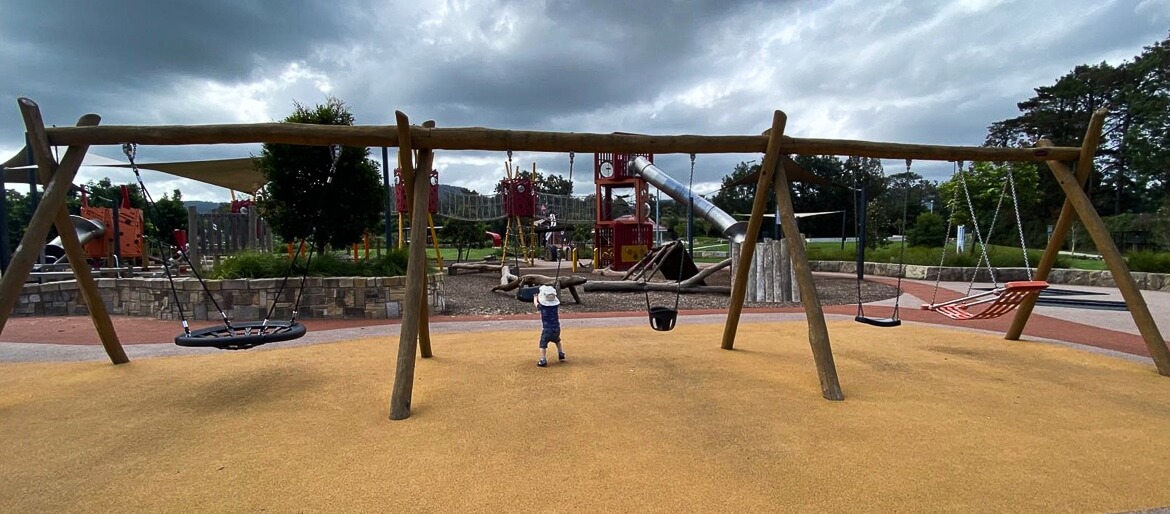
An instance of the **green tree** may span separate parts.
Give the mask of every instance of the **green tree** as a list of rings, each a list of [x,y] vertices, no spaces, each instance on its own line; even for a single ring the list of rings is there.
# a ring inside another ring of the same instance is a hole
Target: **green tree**
[[[947,235],[946,220],[940,215],[930,212],[924,212],[918,215],[913,226],[909,228],[906,234],[906,244],[909,246],[934,247],[941,247]]]
[[[968,164],[961,175],[957,174],[940,186],[941,194],[953,225],[966,225],[973,230],[972,211],[978,222],[981,236],[991,243],[1016,246],[1020,244],[1010,183],[1015,182],[1016,195],[1020,216],[1027,239],[1032,245],[1046,240],[1046,225],[1053,219],[1035,215],[1042,200],[1038,186],[1039,175],[1036,163],[1000,163],[981,162]],[[1011,182],[1007,175],[1011,170]]]
[[[8,234],[8,248],[10,256],[16,250],[30,222],[33,213],[29,204],[29,197],[9,188],[4,190],[7,208],[6,217],[6,222]]]
[[[1114,66],[1107,63],[1078,66],[1051,85],[1036,88],[1036,96],[1018,104],[1021,113],[1018,117],[993,123],[989,128],[987,145],[1030,146],[1042,136],[1061,146],[1080,146],[1091,113],[1098,108],[1107,108],[1105,124],[1089,183],[1089,190],[1097,210],[1115,214],[1123,212],[1148,212],[1156,209],[1170,190],[1170,111],[1170,38],[1144,49],[1133,61]],[[1040,185],[1043,189],[1043,209],[1054,218],[1065,196],[1058,185],[1046,175]]]
[[[457,250],[457,262],[463,259],[465,249],[481,245],[486,238],[486,224],[453,218],[446,218],[438,235],[443,242],[455,246]]]
[[[546,177],[540,178],[538,173],[538,179],[541,180],[539,188],[540,192],[555,195],[572,195],[572,183],[566,178],[560,175],[553,175],[551,174]]]
[[[376,163],[368,158],[369,149],[360,147],[341,147],[334,163],[334,154],[330,147],[275,144],[263,145],[260,156],[253,160],[268,181],[258,196],[258,208],[276,233],[284,240],[310,239],[317,252],[322,252],[329,246],[340,248],[358,242],[366,231],[375,229],[382,215],[384,191]],[[354,116],[341,100],[330,97],[325,104],[310,108],[296,102],[294,112],[283,122],[349,126],[354,124]]]
[[[711,198],[711,202],[724,211],[733,216],[741,214],[750,214],[754,198],[755,184],[732,185],[747,176],[760,171],[760,165],[753,162],[739,162],[728,176],[723,177],[719,191]],[[681,206],[684,210],[684,216],[686,206]]]

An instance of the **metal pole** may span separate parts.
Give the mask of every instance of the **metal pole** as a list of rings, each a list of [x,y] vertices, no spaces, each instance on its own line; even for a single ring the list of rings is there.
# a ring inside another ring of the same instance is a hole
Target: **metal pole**
[[[29,196],[30,208],[30,212],[36,212],[39,202],[39,198],[37,190],[37,172],[35,167],[28,169],[28,182],[30,190]],[[26,143],[25,147],[26,155],[26,162],[31,165],[37,165],[36,160],[31,148],[29,135],[26,132],[25,139]],[[44,245],[42,242],[36,263],[39,264],[46,262],[46,257],[44,249]]]
[[[656,188],[655,209],[655,246],[662,246],[662,229],[660,221],[660,205],[661,190]]]
[[[113,259],[112,267],[121,267],[120,257],[121,243],[121,234],[120,211],[119,213],[121,198],[112,201],[111,213],[112,221],[110,229],[113,231],[113,251],[112,255]],[[112,263],[107,263],[108,267]]]
[[[856,258],[856,275],[859,282],[864,280],[864,254],[866,242],[867,221],[866,218],[866,197],[864,185],[858,189],[860,201],[857,212],[858,222],[858,229],[856,237],[857,241]]]
[[[7,270],[10,261],[9,244],[9,238],[7,216],[8,212],[6,186],[5,180],[6,168],[0,164],[0,275]]]
[[[382,153],[382,170],[384,185],[386,192],[384,218],[384,233],[387,249],[390,249],[391,236],[392,212],[393,208],[391,204],[391,196],[393,193],[391,189],[390,184],[388,165],[388,147],[381,147]]]
[[[846,213],[847,211],[843,209],[842,211],[841,230],[841,250],[844,250],[846,241]]]

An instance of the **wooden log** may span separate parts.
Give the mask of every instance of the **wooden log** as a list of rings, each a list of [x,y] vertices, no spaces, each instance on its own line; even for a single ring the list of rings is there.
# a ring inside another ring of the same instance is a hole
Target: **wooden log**
[[[773,240],[766,238],[762,245],[762,253],[763,275],[761,284],[763,289],[762,300],[766,303],[772,303],[776,301],[774,294],[774,281],[777,270],[775,266],[775,260],[773,250]]]
[[[424,218],[427,228],[429,228],[436,248],[436,254],[439,255],[438,238],[434,232],[433,221],[430,216],[428,199],[430,188],[429,174],[433,167],[434,151],[429,149],[418,149],[418,167],[412,175],[414,179],[412,194],[416,203],[425,206],[420,208],[413,205],[411,222],[412,232],[412,241],[416,226],[415,219],[420,221],[418,228],[422,228]],[[424,267],[420,280],[423,284],[423,293],[420,306],[419,341],[420,354],[424,358],[432,358],[433,354],[430,342],[429,321],[430,300],[427,284],[428,278]],[[436,122],[429,120],[422,125],[433,127]],[[426,213],[424,217],[415,217],[419,210]],[[441,256],[438,256],[438,266],[442,267]],[[425,230],[418,230],[424,233],[422,241],[426,241]],[[423,254],[425,260],[425,248]]]
[[[837,402],[844,400],[833,358],[827,325],[807,257],[804,242],[799,230],[792,202],[789,183],[783,170],[779,170],[774,176],[774,188],[776,201],[781,217],[781,227],[785,237],[789,242],[789,252],[800,292],[808,326],[810,344],[817,370],[823,398]]]
[[[738,266],[735,270],[731,291],[731,297],[721,347],[728,350],[734,349],[734,341],[747,290],[748,273],[750,269],[768,195],[781,154],[781,140],[786,123],[786,115],[777,109],[774,115],[764,158],[756,188],[756,192],[745,238],[741,245]]]
[[[668,257],[674,252],[681,252],[685,251],[682,246],[682,241],[674,241],[665,245],[657,252],[655,260],[647,266],[647,273],[643,273],[640,278],[646,280],[651,280],[660,270],[665,263]],[[685,255],[680,255],[678,259],[686,259]],[[682,266],[680,262],[680,271]]]
[[[1076,214],[1070,199],[1066,198],[1045,249],[1032,278],[1038,281],[1046,281],[1056,262]],[[1076,165],[1076,176],[1078,187],[1084,188],[1093,167],[1096,150],[1099,143],[1107,113],[1106,108],[1099,108],[1092,114],[1082,142],[1080,157]],[[1017,308],[1010,326],[1005,335],[1006,340],[1019,340],[1034,309],[1038,295],[1028,295]]]
[[[491,289],[492,292],[501,291],[505,292],[515,290],[523,286],[544,285],[554,286],[560,289],[585,284],[590,281],[584,277],[576,276],[549,277],[544,275],[532,274],[526,274],[519,277],[516,277],[507,283],[496,286]]]
[[[462,271],[473,272],[477,273],[492,272],[499,273],[504,265],[499,263],[495,264],[476,262],[464,262],[460,263],[453,263],[448,266],[448,274],[453,276]]]
[[[771,137],[762,135],[728,136],[612,134],[506,130],[476,127],[454,128],[408,127],[404,130],[391,126],[334,126],[290,123],[260,123],[178,126],[137,126],[63,127],[46,129],[52,145],[111,145],[129,141],[151,145],[270,143],[309,145],[339,144],[364,147],[399,146],[400,140],[412,140],[406,144],[438,150],[529,151],[562,153],[571,152],[590,153],[603,152],[668,154],[709,153],[765,153]],[[1030,148],[1007,148],[908,144],[854,140],[795,138],[785,136],[776,141],[782,154],[821,155],[848,155],[871,158],[933,160],[1010,161],[1077,160],[1081,149],[1074,147]]]
[[[1077,178],[1067,166],[1057,161],[1048,161],[1048,165],[1071,203],[1109,269],[1114,280],[1124,299],[1134,321],[1160,374],[1166,376],[1170,376],[1170,350],[1151,314],[1141,292],[1129,271],[1124,258],[1114,243],[1108,230],[1093,206],[1091,201],[1078,182]]]
[[[705,281],[706,278],[718,271],[730,266],[733,261],[730,257],[720,262],[701,270],[694,276],[682,282],[686,285],[697,284]]]
[[[34,266],[41,250],[44,246],[50,227],[54,225],[57,211],[64,205],[71,186],[72,180],[79,168],[81,157],[72,157],[78,153],[67,151],[65,157],[56,174],[56,179],[46,186],[21,240],[11,258],[8,268],[0,277],[0,333],[2,333],[8,319],[17,302],[23,286]],[[96,115],[87,115],[78,123],[96,121]]]
[[[425,231],[412,230],[408,253],[408,266],[403,304],[403,318],[401,326],[394,385],[391,400],[390,420],[401,420],[409,418],[411,405],[420,319],[419,307],[423,302],[425,283],[418,278],[425,275],[427,262],[426,255]],[[414,166],[410,136],[409,120],[406,114],[396,110],[398,138],[401,142],[398,153],[399,165],[404,174],[413,174]],[[423,212],[411,212],[412,220],[422,219],[425,214],[426,202],[416,202]]]

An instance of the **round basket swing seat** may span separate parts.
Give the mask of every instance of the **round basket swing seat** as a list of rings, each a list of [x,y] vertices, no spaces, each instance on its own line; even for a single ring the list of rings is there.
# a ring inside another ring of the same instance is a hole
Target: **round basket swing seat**
[[[677,318],[678,311],[669,307],[659,306],[649,308],[648,313],[651,327],[657,331],[669,331],[674,328]]]
[[[194,330],[189,334],[184,334],[176,337],[175,342],[178,346],[213,348],[228,350],[244,350],[270,343],[281,342],[296,339],[306,334],[306,327],[299,322],[279,321],[273,322],[253,321],[232,324],[230,328],[226,326],[217,326]]]

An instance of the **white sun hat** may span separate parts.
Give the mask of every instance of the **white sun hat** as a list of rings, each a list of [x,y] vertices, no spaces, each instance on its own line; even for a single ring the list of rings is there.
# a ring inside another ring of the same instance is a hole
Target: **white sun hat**
[[[546,306],[557,306],[560,302],[558,298],[556,289],[551,286],[544,285],[539,288],[538,297],[537,297],[540,304]]]

